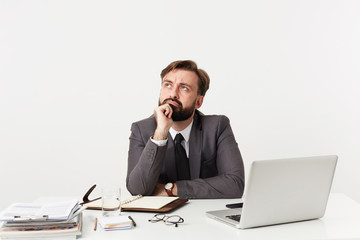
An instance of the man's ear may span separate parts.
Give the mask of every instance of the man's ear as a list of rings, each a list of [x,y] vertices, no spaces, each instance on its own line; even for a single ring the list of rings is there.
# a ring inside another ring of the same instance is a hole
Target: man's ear
[[[204,96],[198,95],[200,96],[197,96],[195,107],[195,109],[197,109],[201,107],[203,102]]]

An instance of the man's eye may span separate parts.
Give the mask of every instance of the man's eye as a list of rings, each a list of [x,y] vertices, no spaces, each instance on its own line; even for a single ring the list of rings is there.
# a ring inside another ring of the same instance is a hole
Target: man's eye
[[[167,83],[165,84],[164,85],[165,88],[170,88],[171,86],[171,85]]]
[[[181,89],[185,91],[189,90],[188,89],[186,86],[182,86]]]

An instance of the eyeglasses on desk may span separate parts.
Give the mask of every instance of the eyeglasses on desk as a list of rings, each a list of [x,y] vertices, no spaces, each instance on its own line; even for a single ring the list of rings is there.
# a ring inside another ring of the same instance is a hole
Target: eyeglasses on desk
[[[154,223],[162,221],[163,222],[167,225],[175,225],[175,227],[178,227],[178,224],[184,222],[184,219],[181,217],[177,215],[172,215],[168,216],[163,214],[157,214],[147,221]]]

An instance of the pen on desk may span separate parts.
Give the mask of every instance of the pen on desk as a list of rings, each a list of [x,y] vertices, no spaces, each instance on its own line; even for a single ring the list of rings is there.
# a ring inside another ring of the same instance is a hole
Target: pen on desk
[[[95,220],[94,231],[98,230],[97,229],[97,224],[98,218],[95,218]]]
[[[132,221],[134,228],[136,225],[136,224],[134,220],[131,216],[128,216],[128,218]]]

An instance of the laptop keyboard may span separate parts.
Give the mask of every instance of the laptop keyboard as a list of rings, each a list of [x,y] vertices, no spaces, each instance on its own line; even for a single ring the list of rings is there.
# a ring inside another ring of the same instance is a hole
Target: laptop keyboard
[[[239,214],[235,215],[231,215],[227,216],[226,217],[235,221],[240,222],[240,219],[241,215]]]

